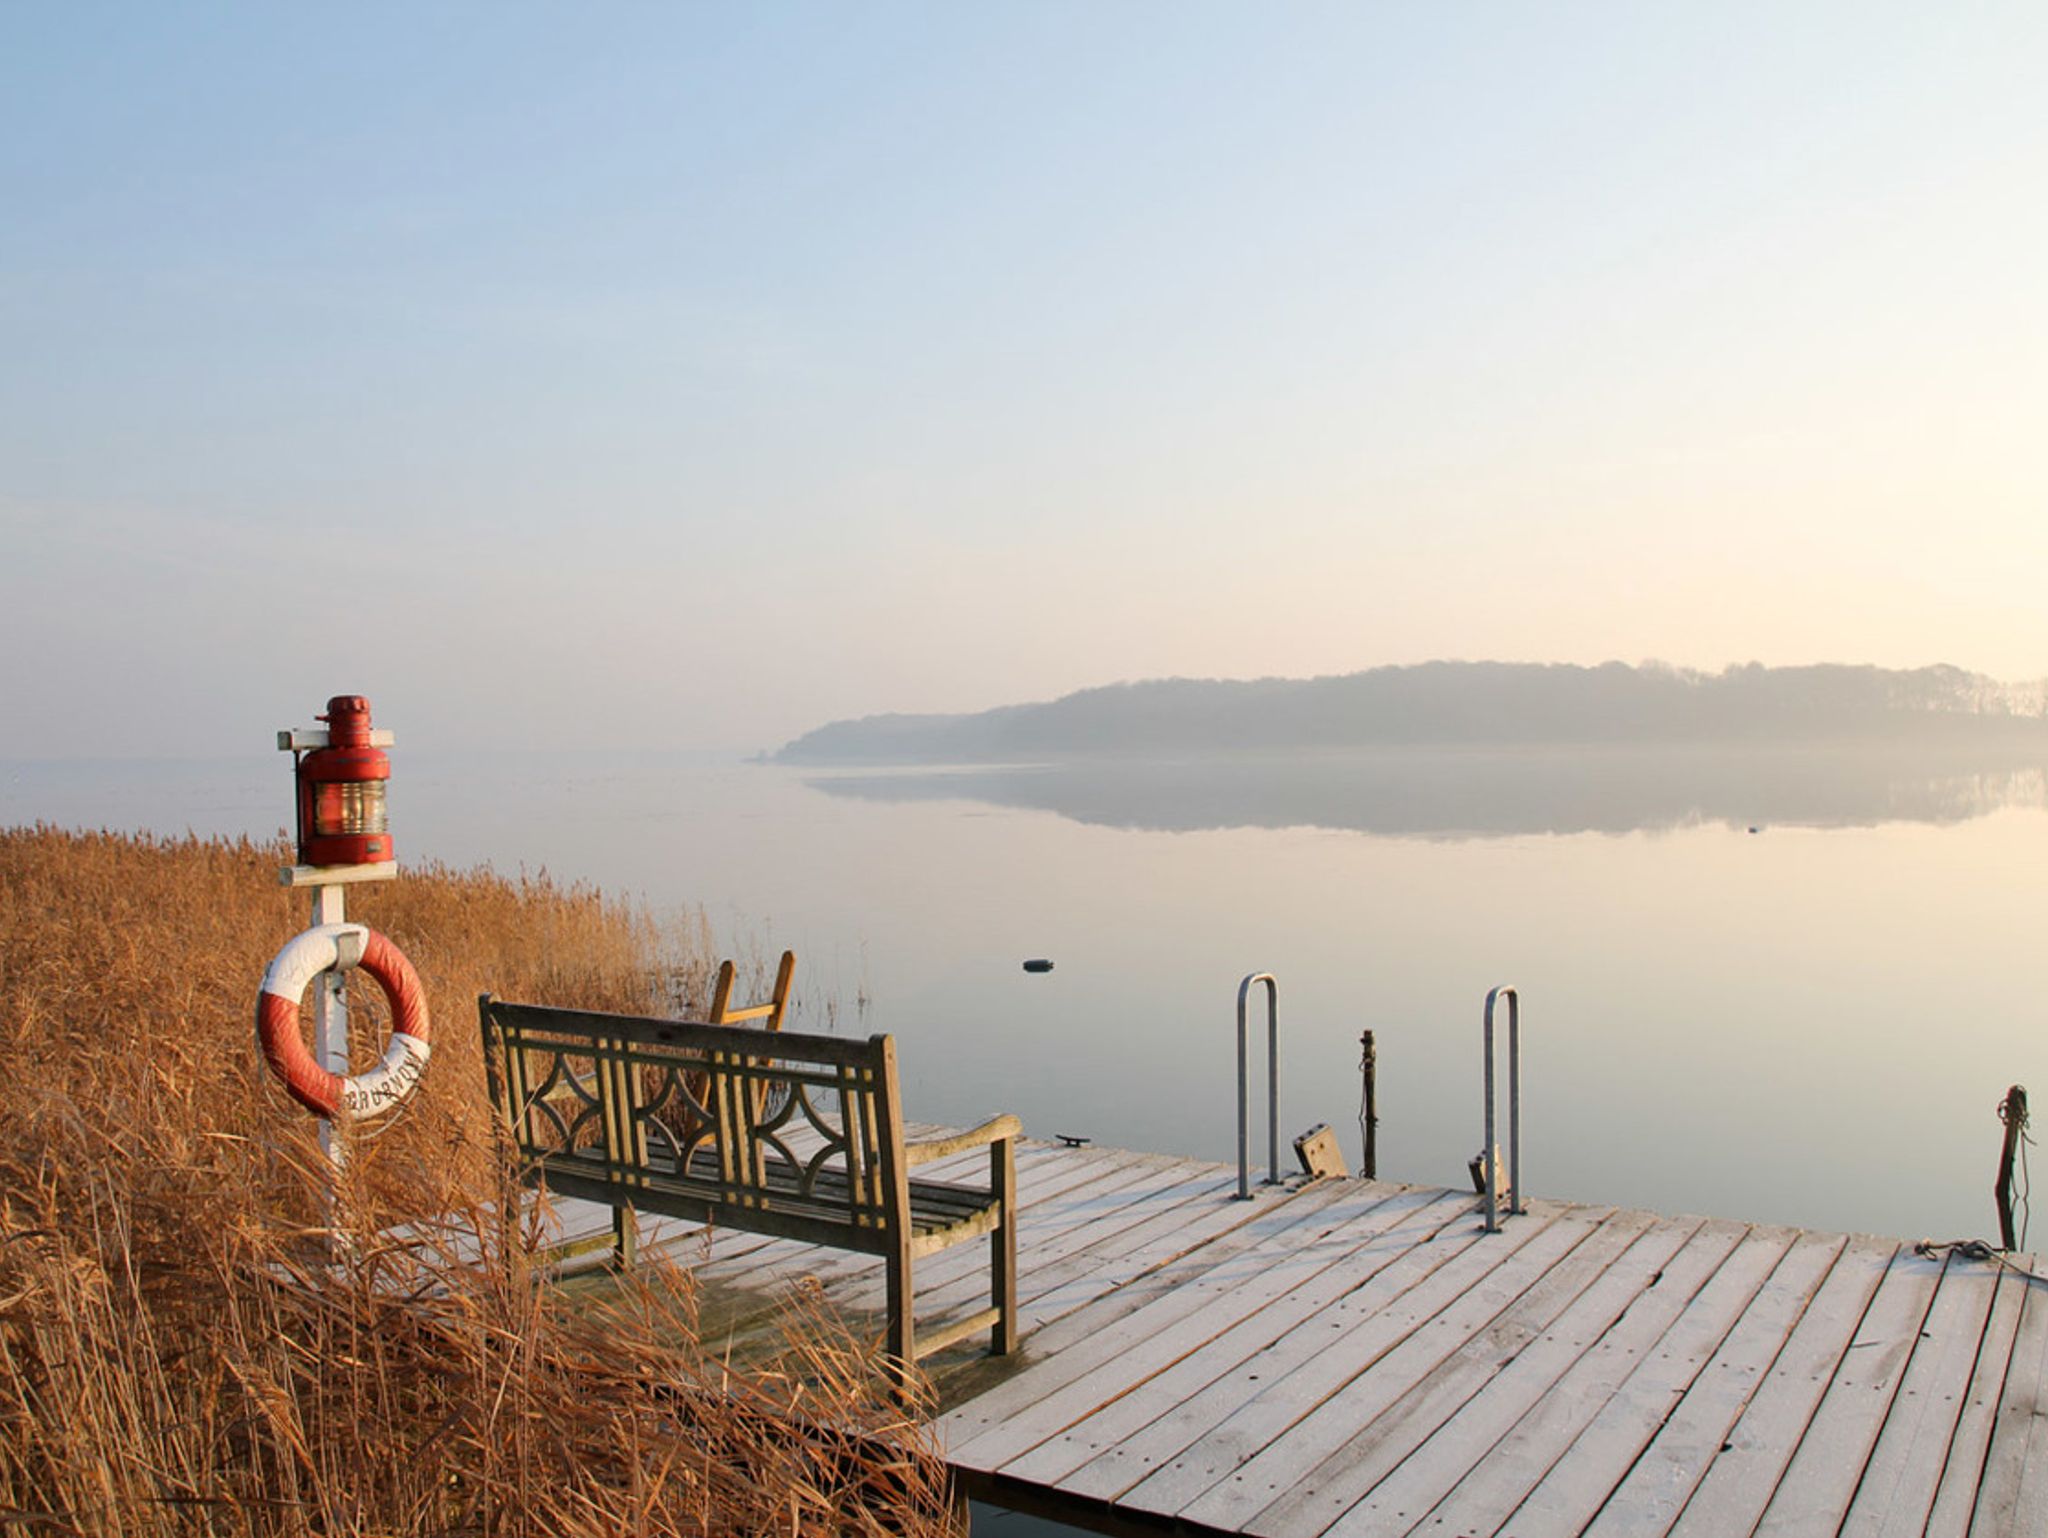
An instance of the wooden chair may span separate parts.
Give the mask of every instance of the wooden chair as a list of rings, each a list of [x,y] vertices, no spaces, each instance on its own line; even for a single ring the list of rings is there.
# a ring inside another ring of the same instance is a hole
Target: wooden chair
[[[731,1003],[736,973],[735,963],[729,958],[720,961],[706,1023],[725,1026],[757,1025],[757,1029],[774,1033],[781,1030],[788,1005],[795,964],[794,950],[785,949],[780,958],[774,985],[768,1002],[736,1007]],[[762,1117],[785,1100],[790,1090],[785,1081],[761,1081],[752,1086],[756,1117]],[[684,1084],[690,1098],[700,1105],[710,1105],[710,1079],[705,1072],[688,1074]]]

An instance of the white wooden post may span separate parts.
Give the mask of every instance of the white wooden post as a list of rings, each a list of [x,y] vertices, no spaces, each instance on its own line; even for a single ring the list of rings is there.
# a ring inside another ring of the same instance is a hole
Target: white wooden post
[[[316,1060],[329,1072],[346,1079],[350,1071],[347,987],[346,972],[339,967],[322,974],[318,981],[315,1022],[314,1051]],[[314,927],[345,922],[345,886],[325,883],[314,888],[311,921]],[[333,1119],[320,1118],[318,1135],[320,1147],[336,1170],[340,1170],[344,1157],[344,1146]]]

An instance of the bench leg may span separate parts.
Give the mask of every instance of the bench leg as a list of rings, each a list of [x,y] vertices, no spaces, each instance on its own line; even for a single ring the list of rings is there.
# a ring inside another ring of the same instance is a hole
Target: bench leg
[[[886,1348],[899,1392],[906,1387],[916,1360],[912,1291],[912,1263],[906,1234],[892,1248],[888,1256],[886,1269],[888,1328]]]
[[[631,1269],[635,1265],[637,1249],[637,1219],[633,1207],[622,1204],[612,1208],[614,1264],[621,1270]]]
[[[991,1304],[998,1312],[998,1320],[991,1329],[990,1354],[1007,1356],[1017,1348],[1017,1307],[1016,1184],[1013,1140],[1005,1137],[990,1145],[991,1188],[1001,1205],[1002,1221],[990,1234]]]

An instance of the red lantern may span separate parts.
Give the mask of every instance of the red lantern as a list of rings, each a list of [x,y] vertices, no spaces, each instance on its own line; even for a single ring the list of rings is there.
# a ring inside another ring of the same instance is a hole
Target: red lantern
[[[316,718],[328,723],[328,745],[305,753],[297,763],[299,862],[311,866],[359,865],[391,862],[396,859],[388,829],[386,790],[390,770],[388,754],[371,744],[369,702],[362,696],[335,696],[328,701],[327,714]]]

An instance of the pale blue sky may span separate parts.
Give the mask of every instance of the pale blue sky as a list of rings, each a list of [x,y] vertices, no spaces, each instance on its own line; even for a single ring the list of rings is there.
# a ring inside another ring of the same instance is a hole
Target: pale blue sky
[[[826,719],[883,710],[974,709],[1124,677],[1327,673],[1418,659],[1952,662],[2014,679],[2048,674],[2048,109],[2048,12],[2037,5],[952,5],[255,7],[19,3],[0,14],[0,755],[236,751],[344,689],[366,691],[407,741],[770,747]]]

